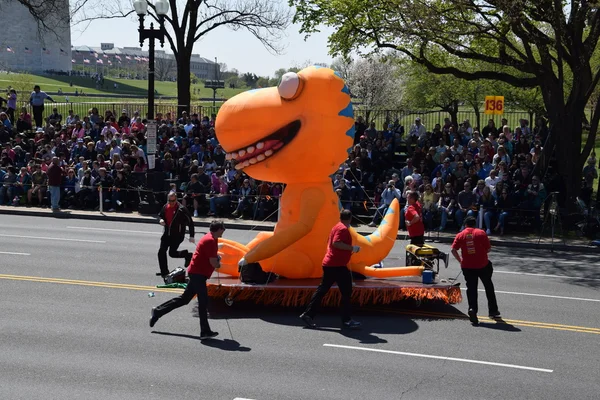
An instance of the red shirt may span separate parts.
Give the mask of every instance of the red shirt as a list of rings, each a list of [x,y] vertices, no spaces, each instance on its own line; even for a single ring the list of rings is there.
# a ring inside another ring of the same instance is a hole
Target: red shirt
[[[177,203],[173,204],[175,205],[168,204],[166,208],[165,209],[165,219],[166,225],[168,228],[171,224],[173,220],[174,215],[177,209]]]
[[[218,258],[218,241],[214,238],[210,232],[202,237],[199,242],[188,267],[188,274],[200,274],[210,278],[215,268],[210,264],[210,258]]]
[[[352,238],[349,230],[342,222],[338,222],[333,228],[329,235],[327,251],[323,261],[323,266],[328,267],[336,267],[347,266],[350,260],[352,254],[352,250],[343,250],[333,247],[333,242],[341,242],[352,246]]]
[[[413,205],[408,205],[405,212],[405,218],[407,222],[412,221],[414,217],[418,215],[420,217],[419,221],[413,224],[407,225],[407,229],[408,231],[409,237],[414,237],[423,236],[425,231],[424,226],[422,212],[422,208],[419,202],[417,202]]]
[[[456,236],[452,245],[452,249],[459,250],[460,248],[462,259],[461,268],[474,269],[481,269],[488,265],[488,251],[491,247],[489,239],[487,235],[483,230],[475,228],[466,228]]]

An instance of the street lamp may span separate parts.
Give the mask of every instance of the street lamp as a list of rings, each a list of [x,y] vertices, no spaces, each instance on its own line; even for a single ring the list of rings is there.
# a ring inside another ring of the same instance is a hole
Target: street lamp
[[[149,40],[148,84],[148,103],[147,126],[147,150],[148,158],[147,185],[152,194],[155,188],[154,172],[156,147],[157,143],[157,125],[154,119],[155,106],[154,102],[155,98],[155,77],[154,73],[155,59],[155,40],[160,40],[161,47],[164,47],[165,32],[164,25],[164,19],[168,12],[170,7],[167,0],[157,0],[154,4],[154,9],[158,18],[159,24],[159,28],[155,29],[152,22],[149,29],[144,29],[144,20],[148,13],[148,0],[135,0],[133,4],[134,9],[139,18],[139,26],[138,30],[139,34],[140,47],[142,47],[145,39]],[[154,200],[154,196],[151,196],[152,205],[156,204]]]

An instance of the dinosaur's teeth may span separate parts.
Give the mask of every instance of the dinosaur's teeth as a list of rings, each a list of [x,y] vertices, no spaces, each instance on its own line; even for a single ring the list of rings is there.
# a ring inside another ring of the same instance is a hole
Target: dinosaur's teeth
[[[239,170],[243,169],[243,164],[236,164],[234,168],[237,170]]]
[[[239,157],[243,157],[246,153],[246,151],[244,150],[240,150],[238,153]]]
[[[255,147],[251,146],[250,145],[247,149],[247,153],[250,154],[254,152],[255,151]]]
[[[227,153],[225,158],[227,159],[225,160],[230,160],[232,159],[232,155],[231,153]]]
[[[236,152],[232,153],[231,154],[231,158],[234,159],[234,160],[238,158],[238,153]]]
[[[273,151],[269,149],[270,150],[265,151],[264,155],[267,156],[267,157],[272,155],[273,153]]]
[[[255,157],[251,158],[248,160],[250,164],[256,164],[257,162],[257,158],[253,158]]]
[[[261,154],[256,157],[258,161],[262,161],[266,158],[264,154]]]
[[[256,148],[258,149],[262,149],[264,147],[264,143],[262,142],[260,142],[256,144]]]
[[[243,166],[244,167],[248,167],[250,164],[251,163],[247,160],[248,161],[244,161]]]

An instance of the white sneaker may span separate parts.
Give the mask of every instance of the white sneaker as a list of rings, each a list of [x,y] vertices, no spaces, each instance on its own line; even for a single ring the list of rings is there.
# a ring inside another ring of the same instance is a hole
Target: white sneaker
[[[198,212],[196,209],[193,214],[193,217],[198,217]]]
[[[116,203],[119,207],[120,206],[122,205],[122,202],[119,200],[117,200]]]
[[[112,208],[107,211],[109,212],[115,212],[115,210],[116,209]]]
[[[489,229],[487,229],[486,232],[487,235],[491,235],[491,230]]]

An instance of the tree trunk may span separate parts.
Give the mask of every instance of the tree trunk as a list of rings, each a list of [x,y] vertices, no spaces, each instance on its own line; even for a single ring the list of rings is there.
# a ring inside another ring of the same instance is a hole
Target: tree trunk
[[[184,110],[189,113],[190,109],[191,97],[190,90],[191,84],[191,80],[190,76],[191,72],[190,66],[191,58],[191,53],[186,51],[184,46],[180,46],[177,62],[177,88],[178,110],[178,116],[180,116]]]
[[[444,111],[448,112],[450,116],[452,124],[453,124],[457,129],[459,125],[458,122],[458,112],[459,108],[457,99],[456,101],[455,99],[450,105],[448,105]]]
[[[475,106],[477,107],[474,107],[474,111],[476,118],[476,123],[475,127],[481,132],[481,115],[480,111],[479,106]]]

